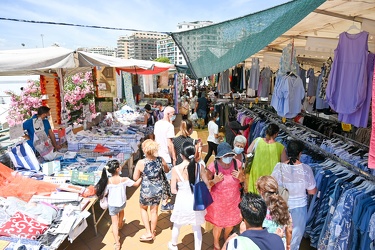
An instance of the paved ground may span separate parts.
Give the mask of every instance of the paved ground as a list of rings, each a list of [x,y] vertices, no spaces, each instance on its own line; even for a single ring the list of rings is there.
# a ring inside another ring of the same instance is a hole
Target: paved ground
[[[171,231],[173,224],[169,221],[170,213],[165,213],[159,212],[159,216],[157,228],[157,235],[154,243],[144,243],[139,241],[140,236],[145,232],[144,227],[141,221],[139,205],[139,188],[127,188],[127,194],[128,200],[125,210],[126,224],[120,231],[120,240],[122,247],[121,249],[131,250],[135,249],[140,250],[162,250],[167,249],[167,244],[171,238]],[[92,217],[88,217],[88,227],[72,244],[67,241],[63,243],[59,249],[80,250],[114,249],[113,245],[114,241],[111,229],[111,218],[107,212],[98,226],[98,234],[96,237],[93,224]],[[178,247],[179,250],[194,250],[194,237],[190,226],[185,226],[181,228]],[[203,241],[202,250],[213,249],[213,239],[210,225],[202,225]],[[208,135],[207,129],[203,130],[197,129],[199,138],[205,143]],[[300,250],[311,250],[315,248],[310,248],[308,240],[303,240]],[[97,203],[95,208],[98,214],[103,212]],[[204,146],[202,152],[207,152],[207,146]],[[212,156],[209,161],[210,163],[214,157]],[[203,153],[203,157],[205,157],[206,153]]]

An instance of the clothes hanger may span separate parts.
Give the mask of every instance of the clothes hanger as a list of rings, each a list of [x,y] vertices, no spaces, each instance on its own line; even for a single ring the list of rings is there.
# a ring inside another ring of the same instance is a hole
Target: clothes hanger
[[[355,25],[354,22],[353,23],[346,31],[348,34],[348,31],[355,31],[358,33],[352,33],[355,34],[360,33],[362,30]]]

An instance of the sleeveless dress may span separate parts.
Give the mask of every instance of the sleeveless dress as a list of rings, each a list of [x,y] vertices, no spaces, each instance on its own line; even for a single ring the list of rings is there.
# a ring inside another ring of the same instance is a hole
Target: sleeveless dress
[[[194,196],[190,188],[190,184],[188,180],[184,180],[184,179],[178,168],[175,168],[180,181],[177,182],[178,189],[173,210],[170,219],[170,221],[181,225],[185,225],[189,224],[194,226],[199,225],[205,223],[205,218],[206,210],[200,211],[194,211],[193,208],[194,200]]]
[[[158,157],[154,160],[144,159],[145,163],[142,179],[140,193],[140,199],[139,201],[141,205],[148,206],[159,205],[162,195],[162,180],[163,182],[162,175],[162,161],[160,157]]]
[[[326,92],[326,98],[330,106],[337,112],[343,114],[350,114],[361,108],[365,101],[367,89],[367,70],[368,48],[368,32],[363,31],[357,34],[351,34],[344,32],[339,35],[339,42],[337,47],[334,52],[334,59],[330,75]]]
[[[217,183],[211,188],[211,194],[214,202],[207,208],[206,221],[207,221],[219,227],[229,227],[234,226],[240,223],[242,219],[238,205],[241,201],[240,194],[240,184],[239,180],[233,177],[231,173],[234,169],[234,165],[233,160],[229,169],[223,169],[218,162],[218,169],[224,176],[224,180]],[[213,161],[207,168],[213,173],[215,173],[215,168]],[[241,162],[237,160],[237,166],[241,166]]]
[[[261,176],[267,175],[271,175],[276,164],[280,162],[282,151],[284,150],[284,146],[279,142],[271,143],[269,144],[265,142],[263,138],[257,138],[259,141],[255,150],[254,158],[252,164],[249,176],[248,188],[248,192],[258,193],[256,187],[256,183],[257,179]]]

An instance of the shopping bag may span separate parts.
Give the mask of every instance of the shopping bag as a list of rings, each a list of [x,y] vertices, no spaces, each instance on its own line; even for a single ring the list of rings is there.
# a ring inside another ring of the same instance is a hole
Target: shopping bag
[[[194,192],[194,201],[193,210],[196,211],[200,211],[204,210],[210,205],[213,203],[213,200],[211,195],[206,185],[203,181],[200,181],[196,183],[193,188]]]
[[[198,120],[198,116],[196,112],[194,113],[190,116],[190,119],[194,121]]]
[[[213,200],[209,190],[208,189],[205,183],[201,180],[200,175],[200,164],[198,164],[197,175],[195,182],[195,185],[193,185],[194,202],[193,206],[193,210],[196,211],[200,211],[204,210],[210,205],[213,203]]]

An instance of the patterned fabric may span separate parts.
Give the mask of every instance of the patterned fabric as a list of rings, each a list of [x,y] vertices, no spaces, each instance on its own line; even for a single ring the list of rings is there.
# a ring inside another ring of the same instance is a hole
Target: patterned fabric
[[[289,43],[283,50],[282,55],[280,59],[279,70],[278,74],[285,75],[288,73],[286,72],[291,72],[295,74],[297,74],[297,69],[298,67],[296,50],[292,43]]]
[[[162,193],[162,185],[163,181],[162,172],[162,161],[160,157],[158,157],[154,160],[144,159],[145,163],[143,174],[143,177],[141,185],[140,196],[140,204],[147,206],[159,205],[161,199]]]
[[[328,244],[327,249],[337,249],[339,250],[346,249],[349,241],[350,235],[350,230],[352,222],[351,220],[353,208],[354,197],[360,193],[359,191],[353,188],[353,189],[348,190],[341,196],[331,222],[330,227],[330,238]]]
[[[136,107],[133,94],[132,83],[131,75],[130,73],[122,72],[122,77],[124,86],[125,98],[127,105],[131,107],[133,109],[137,108]]]
[[[40,166],[34,152],[30,146],[27,142],[23,142],[22,144],[19,144],[8,151],[8,154],[12,161],[12,162],[16,168],[16,169],[29,170],[39,170]]]
[[[7,222],[0,226],[0,235],[5,236],[22,238],[35,239],[42,234],[48,229],[48,225],[41,223],[34,219],[20,212],[16,212]]]
[[[286,237],[285,230],[286,226],[280,225],[278,224],[273,220],[271,215],[269,209],[267,209],[267,213],[262,225],[262,227],[267,228],[267,231],[270,233],[276,233],[277,230],[280,229],[284,231],[284,236],[283,234],[282,240],[284,244],[285,247],[286,245]],[[290,215],[290,219],[289,224],[291,225],[292,223],[292,219]]]
[[[368,227],[369,235],[370,238],[373,242],[375,239],[375,212],[371,217],[370,222]]]
[[[332,66],[333,61],[331,57],[330,56],[326,62],[323,67],[324,67],[324,73],[322,78],[322,82],[320,90],[319,95],[320,98],[325,99],[326,97],[326,89],[328,84],[328,80],[331,69],[331,64]]]

